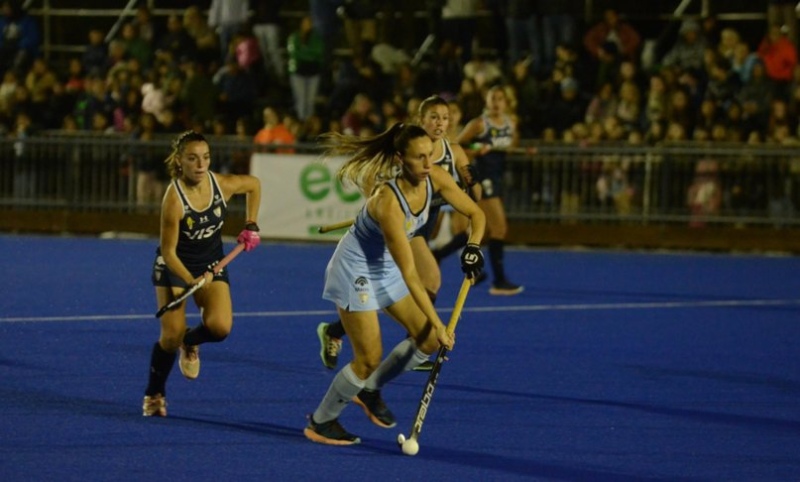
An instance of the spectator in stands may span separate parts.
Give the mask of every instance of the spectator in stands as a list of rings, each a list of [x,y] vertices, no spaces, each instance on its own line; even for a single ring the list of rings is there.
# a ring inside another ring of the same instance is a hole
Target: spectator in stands
[[[351,50],[353,57],[358,58],[366,58],[369,54],[372,46],[376,44],[377,40],[377,14],[380,8],[380,1],[372,0],[343,0],[343,7],[344,30],[347,43]]]
[[[485,91],[490,87],[503,79],[503,73],[501,65],[487,56],[480,54],[475,54],[464,66],[464,78],[473,79],[478,90]]]
[[[121,38],[125,45],[126,58],[134,58],[138,60],[141,65],[150,65],[152,61],[153,55],[152,46],[139,35],[135,22],[127,22],[123,24],[121,31]]]
[[[719,162],[709,159],[702,159],[696,165],[694,179],[687,192],[687,203],[692,215],[689,225],[692,227],[704,227],[707,222],[707,217],[711,216],[715,216],[719,214],[722,201],[722,188],[719,176]]]
[[[298,29],[289,36],[287,45],[288,59],[288,68],[290,85],[294,102],[295,113],[299,119],[303,121],[314,114],[316,98],[320,88],[322,72],[325,67],[323,37],[314,25],[309,15],[301,19]]]
[[[509,88],[513,89],[515,97],[519,103],[517,111],[519,116],[518,128],[521,138],[531,138],[541,129],[539,124],[541,120],[537,114],[541,103],[540,94],[540,87],[535,75],[532,70],[532,65],[529,59],[524,59],[515,63],[512,69],[508,84]],[[451,116],[451,123],[453,123],[452,114]]]
[[[141,88],[142,100],[142,112],[154,115],[154,116],[159,122],[164,112],[168,107],[166,96],[159,80],[154,74],[150,81],[145,83]]]
[[[220,53],[220,61],[225,62],[229,54],[231,54],[234,48],[231,44],[231,39],[248,23],[249,9],[248,0],[211,0],[208,17],[208,24],[215,29],[219,37]]]
[[[789,100],[789,86],[793,79],[794,70],[798,63],[797,50],[794,44],[788,39],[781,26],[777,25],[771,25],[766,36],[762,40],[758,49],[758,55],[764,63],[767,78],[773,83],[773,95]]]
[[[617,108],[618,100],[615,92],[613,83],[609,82],[605,82],[598,88],[596,93],[589,103],[584,119],[587,124],[598,123],[603,123],[605,119],[615,117]]]
[[[528,0],[507,0],[505,16],[508,50],[508,63],[511,68],[524,59],[523,52],[528,51],[527,59],[534,73],[539,73],[542,69],[541,35],[538,16],[535,2]]]
[[[581,11],[584,2],[575,0],[537,0],[538,11],[541,16],[542,36],[542,47],[543,67],[545,72],[550,72],[556,63],[556,49],[558,45],[565,45],[574,48],[578,40],[575,12]]]
[[[268,106],[263,111],[263,126],[256,134],[253,140],[254,144],[259,145],[292,145],[296,143],[296,137],[281,120],[280,114],[276,107]],[[294,152],[293,149],[269,149],[265,152],[290,153]]]
[[[774,25],[779,25],[786,26],[786,34],[791,43],[796,46],[798,43],[798,25],[796,8],[797,4],[797,0],[769,0],[767,8],[767,27]]]
[[[620,86],[618,92],[618,101],[616,116],[620,121],[626,130],[630,130],[639,128],[640,122],[640,117],[642,113],[641,92],[638,86],[631,81],[625,81]]]
[[[0,74],[9,69],[15,69],[21,76],[28,69],[34,59],[38,56],[41,40],[39,28],[35,20],[23,8],[21,0],[2,0],[2,16],[0,16]]]
[[[450,40],[456,45],[460,52],[461,61],[465,64],[473,58],[473,42],[476,34],[479,0],[446,0],[441,10],[442,24],[442,40]]]
[[[140,116],[137,128],[131,136],[134,141],[128,154],[128,160],[133,166],[135,170],[136,188],[136,205],[142,208],[147,207],[151,210],[157,210],[166,188],[167,175],[158,147],[153,144],[156,131],[157,123],[155,117],[151,114],[145,113]]]
[[[187,32],[183,27],[183,23],[180,17],[174,14],[167,17],[167,32],[159,39],[155,53],[157,61],[171,63],[176,62],[184,56],[193,57],[197,54],[196,42]]]
[[[75,118],[81,130],[92,130],[94,114],[99,113],[109,119],[112,117],[115,103],[105,90],[105,78],[94,75],[89,75],[86,80],[86,89],[78,98],[75,104],[74,113]]]
[[[220,41],[218,35],[210,25],[197,5],[192,5],[185,10],[183,16],[183,27],[187,34],[193,39],[195,46],[196,60],[204,66],[206,71],[209,69],[215,69],[219,64]]]
[[[714,98],[708,97],[703,100],[697,113],[696,120],[694,124],[694,130],[702,129],[709,134],[713,126],[720,119],[720,112],[718,103]]]
[[[789,132],[794,132],[797,123],[796,119],[792,117],[789,109],[788,102],[780,98],[773,98],[769,105],[768,132],[767,130],[768,136],[774,137],[774,134],[779,126],[787,126]]]
[[[327,96],[333,88],[333,50],[336,43],[339,32],[341,22],[336,9],[342,5],[343,0],[309,0],[309,11],[313,25],[322,38],[323,55],[322,56],[322,69],[320,79],[320,91]]]
[[[613,44],[621,58],[632,60],[637,58],[641,42],[641,37],[637,30],[630,24],[620,19],[619,13],[614,8],[608,8],[603,15],[603,19],[588,29],[584,35],[583,42],[588,54],[597,60],[601,60],[603,55],[608,55],[609,48],[607,44]]]
[[[235,34],[231,40],[231,46],[234,55],[240,67],[244,70],[252,73],[257,76],[263,71],[263,62],[257,39],[252,33],[252,29],[249,25],[245,25]]]
[[[13,174],[13,194],[14,198],[32,198],[36,196],[36,190],[37,170],[33,163],[29,150],[26,144],[26,139],[32,135],[33,127],[32,119],[26,111],[20,111],[15,115],[14,128],[10,136],[13,141],[14,165]]]
[[[659,74],[655,73],[650,76],[649,89],[646,90],[646,98],[644,104],[643,128],[654,122],[660,123],[666,121],[668,96],[666,85],[663,78]]]
[[[380,116],[375,110],[373,101],[367,95],[362,93],[358,93],[353,100],[351,105],[342,117],[342,132],[347,135],[356,136],[363,135],[365,129],[372,133],[378,132],[377,129],[380,124]]]
[[[31,69],[28,73],[25,80],[25,84],[30,94],[32,109],[31,111],[34,124],[41,126],[47,126],[58,123],[48,115],[51,114],[49,107],[57,92],[62,92],[62,87],[56,75],[50,69],[44,58],[38,58],[33,61]]]
[[[706,88],[705,97],[714,99],[722,109],[727,109],[730,103],[734,101],[741,88],[741,83],[738,76],[730,70],[730,61],[726,58],[717,56],[711,68],[708,82]]]
[[[199,122],[208,129],[215,115],[219,94],[216,86],[207,72],[205,64],[189,59],[184,59],[181,63],[181,69],[185,79],[178,97],[188,118]]]
[[[729,27],[722,29],[720,36],[720,41],[717,47],[716,52],[719,56],[732,61],[734,56],[737,45],[741,43],[741,37],[738,31],[733,28]]]
[[[754,64],[758,61],[758,56],[756,53],[752,52],[747,42],[741,40],[734,48],[731,60],[731,70],[738,76],[741,83],[743,85],[747,84],[751,77]]]
[[[575,124],[584,121],[586,110],[586,105],[581,97],[578,82],[573,77],[566,77],[560,83],[560,94],[553,104],[548,113],[549,125],[555,128],[557,132],[562,133],[568,130]]]
[[[12,69],[8,69],[3,75],[2,83],[0,83],[0,123],[10,124],[14,107],[15,96],[19,83],[16,72]]]
[[[253,26],[253,32],[258,41],[266,69],[278,83],[286,82],[286,66],[283,56],[281,41],[281,26],[280,11],[284,0],[253,0],[251,4],[254,12],[252,20]]]
[[[219,105],[230,123],[241,117],[251,118],[253,112],[252,102],[258,97],[258,88],[255,76],[251,73],[245,70],[241,69],[235,58],[230,58],[227,63],[225,69],[218,77],[217,87],[219,94]]]
[[[146,2],[139,2],[133,22],[137,29],[139,37],[149,45],[154,48],[159,37],[155,23],[152,17],[152,14]]]
[[[680,70],[695,69],[702,69],[704,64],[704,54],[707,44],[706,40],[702,36],[700,30],[700,26],[695,20],[687,19],[682,22],[679,31],[680,37],[674,46],[667,52],[662,61],[664,66],[677,66]]]
[[[670,123],[680,124],[685,132],[691,132],[693,128],[694,120],[695,115],[691,107],[689,96],[685,90],[681,88],[677,88],[669,93],[669,97],[666,109],[666,115],[665,122]]]
[[[88,43],[85,47],[82,57],[82,61],[85,71],[97,75],[105,75],[108,68],[108,47],[105,43],[104,38],[104,34],[102,30],[95,28],[88,31]]]

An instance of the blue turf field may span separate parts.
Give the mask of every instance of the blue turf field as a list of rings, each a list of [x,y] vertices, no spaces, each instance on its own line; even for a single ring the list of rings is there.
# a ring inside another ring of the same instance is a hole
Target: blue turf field
[[[302,436],[305,415],[314,409],[334,374],[320,365],[315,327],[333,317],[333,307],[320,298],[324,268],[333,245],[265,244],[231,264],[236,319],[233,333],[223,344],[203,346],[201,378],[187,382],[175,367],[168,386],[169,418],[148,420],[139,414],[151,348],[159,333],[149,272],[156,240],[106,240],[87,238],[0,236],[2,298],[0,308],[0,481],[173,480],[212,481],[316,480],[349,481],[431,480],[666,481],[800,481],[800,257],[783,257],[523,250],[509,250],[507,264],[512,280],[526,285],[526,292],[514,298],[490,297],[484,284],[471,291],[458,330],[456,348],[443,368],[416,457],[402,456],[394,441],[399,432],[408,433],[426,375],[409,372],[385,390],[384,397],[399,418],[399,427],[387,431],[371,425],[357,406],[347,407],[341,422],[365,441],[360,446],[340,448],[312,444]],[[455,257],[443,265],[445,283],[437,304],[444,313],[453,302],[461,280]],[[394,345],[403,331],[384,319],[386,345]]]

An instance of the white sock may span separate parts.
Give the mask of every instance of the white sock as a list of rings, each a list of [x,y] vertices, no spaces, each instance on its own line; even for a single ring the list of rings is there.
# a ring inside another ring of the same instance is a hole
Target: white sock
[[[417,348],[415,341],[411,338],[406,338],[397,345],[392,350],[379,366],[366,381],[364,388],[373,391],[379,390],[390,381],[406,371],[413,369],[428,360],[429,356]]]
[[[328,390],[320,404],[313,414],[313,421],[316,423],[324,423],[338,418],[345,407],[361,390],[366,382],[357,377],[348,363],[344,368],[340,370],[334,378]]]

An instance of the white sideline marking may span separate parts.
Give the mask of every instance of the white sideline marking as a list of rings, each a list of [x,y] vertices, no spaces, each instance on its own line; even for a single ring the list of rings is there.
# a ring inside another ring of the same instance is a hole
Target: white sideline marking
[[[571,311],[616,310],[663,309],[686,308],[733,307],[759,307],[800,305],[800,299],[757,299],[755,300],[723,300],[689,301],[645,302],[578,304],[552,304],[505,306],[465,307],[463,312],[513,312],[536,311]],[[23,317],[0,317],[0,323],[49,322],[101,321],[156,320],[153,314],[145,315],[101,315],[79,316]],[[298,310],[290,311],[236,312],[235,316],[239,318],[252,317],[287,317],[310,316],[335,316],[335,310]],[[198,317],[199,313],[190,313],[188,317]],[[446,312],[453,311],[450,309],[443,309],[438,311]]]

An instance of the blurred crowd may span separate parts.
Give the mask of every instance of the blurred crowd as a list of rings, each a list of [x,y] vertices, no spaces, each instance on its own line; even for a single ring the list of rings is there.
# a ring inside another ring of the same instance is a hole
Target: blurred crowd
[[[114,32],[90,29],[83,52],[57,62],[43,58],[39,23],[15,0],[3,0],[0,21],[0,134],[15,136],[53,130],[127,134],[135,137],[186,130],[251,138],[260,144],[309,142],[328,129],[366,136],[412,116],[421,99],[436,93],[454,102],[453,124],[481,115],[485,91],[491,85],[504,84],[524,138],[548,141],[629,141],[652,143],[683,140],[788,143],[797,138],[800,109],[800,69],[797,64],[797,16],[792,2],[770,0],[762,36],[747,39],[732,25],[723,25],[713,16],[682,19],[668,43],[646,42],[635,22],[626,20],[625,12],[608,9],[590,22],[580,16],[583,1],[564,0],[424,0],[425,15],[389,1],[347,0],[311,0],[301,18],[283,16],[281,0],[224,0],[186,8],[183,14],[156,18],[144,4]],[[493,37],[481,38],[478,19],[488,11]]]

